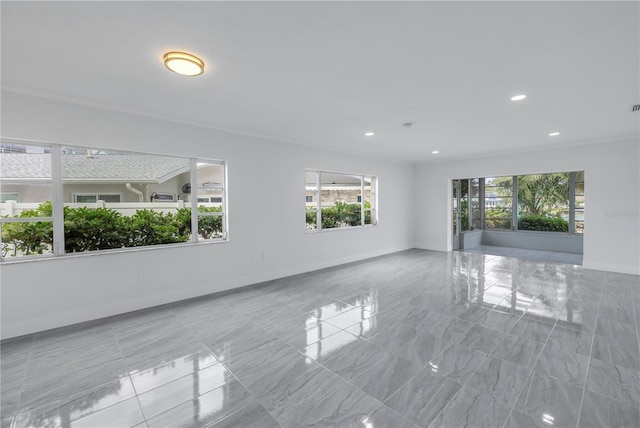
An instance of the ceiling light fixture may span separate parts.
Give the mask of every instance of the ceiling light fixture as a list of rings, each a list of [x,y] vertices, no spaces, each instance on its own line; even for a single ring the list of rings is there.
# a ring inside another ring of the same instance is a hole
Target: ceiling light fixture
[[[439,151],[438,150],[434,150],[433,152],[432,150],[432,154],[439,154]]]
[[[512,102],[513,101],[520,101],[526,98],[527,96],[523,94],[519,95],[518,95],[511,97]]]
[[[182,52],[169,52],[164,55],[164,64],[170,71],[187,76],[197,76],[203,74],[204,70],[204,62],[199,58],[190,54]]]
[[[373,136],[376,135],[372,132],[368,132],[364,134],[366,136],[371,137],[369,136]]]
[[[552,132],[548,134],[550,135],[548,136],[557,136],[561,134],[558,132]]]

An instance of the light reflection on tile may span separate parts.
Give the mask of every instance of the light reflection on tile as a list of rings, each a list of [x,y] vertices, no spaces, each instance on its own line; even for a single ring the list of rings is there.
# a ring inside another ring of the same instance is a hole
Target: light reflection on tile
[[[128,399],[84,418],[73,421],[68,425],[72,428],[84,428],[107,427],[117,427],[124,426],[131,427],[145,421],[136,397],[133,397]]]
[[[16,427],[45,426],[62,424],[66,421],[74,421],[102,410],[135,396],[136,392],[128,376],[125,376],[118,380],[84,392],[67,397],[61,397],[61,400],[53,402],[43,407],[35,408],[30,411],[18,414],[16,418]]]
[[[218,361],[209,351],[200,351],[177,358],[172,361],[157,367],[146,370],[134,370],[130,372],[130,376],[138,394],[139,394],[189,374],[196,373],[201,370],[218,363]]]
[[[307,345],[303,351],[305,354],[314,360],[319,361],[324,361],[332,357],[337,352],[344,347],[359,340],[357,337],[345,331],[339,330],[338,332],[322,338],[321,340],[316,340],[313,337],[313,343]]]
[[[233,379],[228,383],[220,386],[207,392],[192,398],[188,401],[183,403],[147,420],[149,428],[184,427],[201,427],[215,422],[231,414],[235,411],[244,407],[250,402],[251,398],[249,393],[237,380]],[[149,418],[147,411],[145,409],[145,414]]]
[[[185,402],[196,398],[205,393],[229,383],[236,381],[229,371],[221,364],[217,364],[175,380],[138,395],[144,413],[147,418],[151,418],[171,408],[179,405]]]

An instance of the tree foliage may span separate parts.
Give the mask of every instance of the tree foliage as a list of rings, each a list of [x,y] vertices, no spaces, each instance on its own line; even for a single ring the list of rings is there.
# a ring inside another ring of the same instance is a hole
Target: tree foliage
[[[519,209],[523,214],[542,215],[556,215],[569,204],[569,173],[554,173],[552,174],[539,174],[527,175],[518,177],[518,203]]]

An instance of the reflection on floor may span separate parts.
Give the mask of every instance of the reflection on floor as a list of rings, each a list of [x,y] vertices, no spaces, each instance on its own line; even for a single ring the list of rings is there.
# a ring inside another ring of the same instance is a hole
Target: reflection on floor
[[[640,354],[638,336],[640,308],[639,276],[593,271],[566,264],[541,263],[497,256],[459,252],[446,253],[412,250],[353,264],[277,280],[221,296],[213,296],[2,342],[2,427],[122,427],[181,427],[185,426],[252,427],[354,426],[363,427],[461,427],[466,426],[517,427],[607,427],[638,426],[640,415]]]
[[[481,245],[470,249],[460,250],[468,253],[472,253],[494,255],[517,258],[522,260],[526,260],[539,262],[562,263],[576,265],[582,265],[583,254],[561,252],[545,251],[505,247],[485,245]]]

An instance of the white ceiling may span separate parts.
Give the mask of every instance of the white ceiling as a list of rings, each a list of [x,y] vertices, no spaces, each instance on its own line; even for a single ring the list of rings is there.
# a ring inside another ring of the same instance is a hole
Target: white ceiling
[[[82,102],[296,143],[400,160],[424,161],[640,136],[640,113],[630,111],[640,100],[640,10],[638,2],[103,2],[1,2],[2,89]],[[202,57],[206,64],[206,74],[196,78],[181,77],[165,70],[161,56],[168,50],[184,50]],[[529,97],[516,104],[509,97],[523,93]],[[556,137],[547,136],[552,130],[562,133]],[[366,131],[376,132],[374,137],[364,137]],[[410,129],[401,125],[406,122],[415,123]]]

